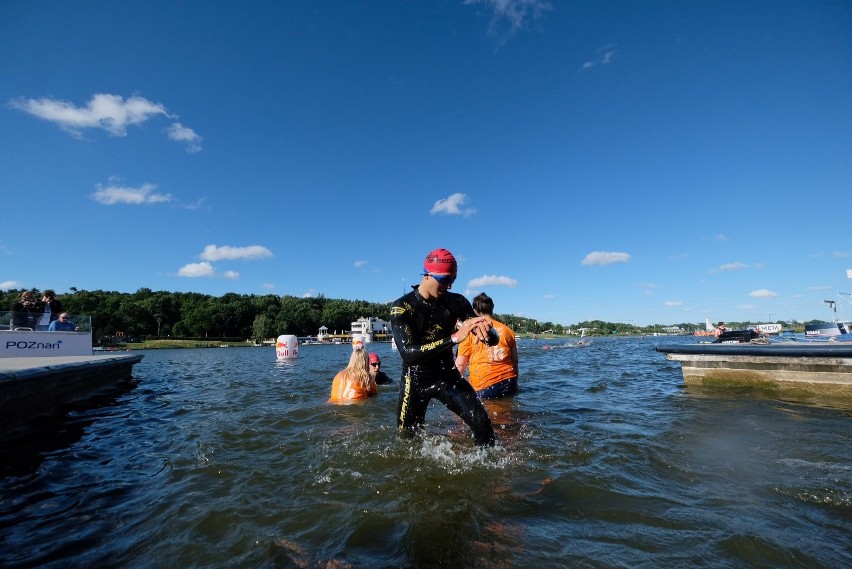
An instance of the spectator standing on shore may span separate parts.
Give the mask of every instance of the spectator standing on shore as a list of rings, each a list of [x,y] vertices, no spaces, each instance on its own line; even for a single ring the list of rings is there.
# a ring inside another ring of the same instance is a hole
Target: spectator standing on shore
[[[491,330],[486,319],[475,314],[470,303],[464,296],[449,291],[457,275],[457,261],[447,249],[436,249],[427,255],[424,262],[421,282],[392,304],[390,315],[394,340],[403,363],[397,411],[397,426],[403,432],[412,433],[424,426],[427,407],[433,397],[437,399],[460,417],[472,429],[477,445],[493,445],[497,441],[488,414],[471,385],[461,377],[454,363],[453,347],[472,333],[482,341],[488,342]]]
[[[52,332],[61,331],[77,331],[80,329],[71,321],[70,321],[67,313],[64,312],[59,315],[58,319],[53,321],[49,326],[48,331]]]
[[[369,354],[369,371],[371,376],[377,385],[389,384],[393,382],[387,374],[380,369],[382,363],[380,357],[374,351]]]
[[[39,313],[38,318],[37,330],[48,330],[51,323],[57,319],[59,315],[63,312],[63,308],[61,302],[55,298],[55,292],[50,289],[46,289],[42,294],[41,300],[36,302],[36,311]]]
[[[377,394],[377,386],[370,373],[367,354],[362,345],[352,350],[348,366],[336,374],[331,389],[330,403],[345,404],[366,399]]]
[[[481,399],[493,399],[518,394],[518,361],[517,348],[514,333],[509,327],[493,318],[494,301],[487,295],[482,293],[473,299],[473,308],[477,315],[485,317],[498,334],[500,340],[496,345],[490,346],[480,341],[471,335],[459,344],[456,365],[462,377],[469,364],[469,381]]]
[[[10,308],[11,314],[11,329],[17,329],[22,328],[35,330],[37,313],[36,306],[32,291],[23,291],[20,296],[20,299],[12,303]]]

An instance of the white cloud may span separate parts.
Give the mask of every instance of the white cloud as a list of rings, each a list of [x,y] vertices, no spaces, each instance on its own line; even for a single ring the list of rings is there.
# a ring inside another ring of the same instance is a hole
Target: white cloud
[[[777,293],[767,289],[759,289],[749,293],[749,296],[752,297],[759,298],[776,297]]]
[[[683,305],[683,301],[666,301],[665,303],[664,301],[664,306],[669,307],[678,307]]]
[[[488,29],[489,35],[497,38],[501,44],[505,42],[520,30],[525,28],[529,22],[537,20],[542,13],[552,10],[552,4],[544,0],[464,0],[465,5],[483,5],[492,12]]]
[[[240,259],[249,260],[261,259],[273,256],[272,252],[265,247],[258,245],[243,247],[237,247],[225,246],[219,247],[214,244],[206,246],[200,256],[201,259],[207,261],[232,260]]]
[[[260,286],[265,289],[268,290],[272,290],[276,288],[276,285],[272,283],[264,283]]]
[[[748,268],[748,265],[740,262],[736,262],[732,263],[727,263],[722,265],[715,269],[711,269],[710,272],[711,274],[721,272],[741,270]]]
[[[468,200],[467,194],[455,193],[447,198],[436,201],[436,202],[430,212],[430,214],[442,213],[452,215],[460,215],[469,216],[476,212],[476,210],[472,208],[463,209],[461,208]]]
[[[508,286],[506,287],[514,288],[518,286],[518,281],[507,276],[487,275],[470,280],[468,284],[468,288],[478,288],[488,286]]]
[[[833,252],[833,256],[839,258],[847,258],[852,257],[852,253],[846,252],[841,252],[837,251],[839,252]]]
[[[232,280],[236,280],[240,276],[238,272],[230,270],[221,273],[217,273],[213,265],[206,261],[198,263],[190,263],[185,265],[178,270],[177,276],[189,278],[223,278]]]
[[[45,98],[39,99],[18,99],[10,102],[11,106],[45,120],[56,123],[62,128],[73,133],[78,133],[85,128],[100,128],[116,136],[125,136],[129,125],[140,124],[154,116],[160,115],[172,117],[164,106],[141,97],[131,97],[125,100],[120,96],[107,94],[95,94],[85,108],[76,106],[69,102]]]
[[[179,269],[177,275],[183,277],[193,278],[202,277],[213,277],[215,274],[213,267],[210,263],[205,261],[200,263],[191,263],[184,266]]]
[[[354,264],[354,265],[356,268],[360,268],[364,267],[369,263],[365,260],[356,260]]]
[[[548,301],[556,299],[556,295],[554,294],[545,294],[543,298],[545,299],[543,300],[548,300]]]
[[[607,265],[618,262],[628,262],[630,259],[630,254],[623,252],[600,252],[596,251],[590,253],[581,261],[581,265],[591,266],[598,265],[600,266]]]
[[[178,206],[188,210],[196,210],[201,208],[207,200],[206,196],[198,199],[193,203],[186,203],[181,204],[179,203],[175,205],[179,205]]]
[[[609,44],[598,49],[594,58],[583,63],[580,68],[580,71],[584,71],[600,65],[606,65],[612,62],[616,52],[614,44]]]
[[[644,282],[646,283],[639,283],[638,286],[644,290],[644,296],[653,296],[654,292],[658,285],[654,283],[650,283]]]
[[[726,235],[722,234],[718,234],[714,236],[717,241],[724,242],[728,241],[729,238]]]
[[[186,143],[188,152],[193,153],[201,151],[201,142],[202,138],[192,129],[184,126],[178,122],[174,122],[168,129],[168,135],[170,139],[178,142],[182,142]]]
[[[115,185],[111,180],[110,185],[105,187],[98,184],[94,193],[90,195],[93,200],[106,205],[125,204],[131,204],[135,205],[142,204],[167,203],[173,201],[171,194],[160,194],[153,191],[158,187],[154,184],[144,184],[138,188]]]
[[[100,93],[94,95],[85,107],[79,107],[69,102],[50,98],[34,99],[21,98],[10,101],[9,106],[55,124],[79,139],[83,130],[95,128],[104,130],[114,136],[126,136],[128,126],[141,124],[157,116],[176,119],[163,104],[151,102],[143,97],[135,96],[125,99],[118,95]],[[167,130],[170,139],[187,144],[188,152],[197,152],[201,150],[201,137],[189,128],[176,121]]]
[[[23,286],[21,282],[12,280],[0,282],[0,290],[4,290],[15,289],[21,288]]]

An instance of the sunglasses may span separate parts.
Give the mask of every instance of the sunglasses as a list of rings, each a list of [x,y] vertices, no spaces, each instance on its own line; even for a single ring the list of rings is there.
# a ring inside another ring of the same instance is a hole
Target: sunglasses
[[[377,367],[381,365],[381,362],[372,362],[368,365]]]
[[[427,272],[425,274],[431,277],[436,280],[439,284],[449,286],[453,284],[456,279],[456,275],[452,274],[442,275],[438,275]]]

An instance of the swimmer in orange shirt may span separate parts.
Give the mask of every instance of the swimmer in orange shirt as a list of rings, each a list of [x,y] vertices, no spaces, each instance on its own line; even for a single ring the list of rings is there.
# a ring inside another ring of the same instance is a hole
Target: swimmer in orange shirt
[[[377,394],[377,386],[369,371],[368,356],[361,344],[353,350],[348,366],[344,369],[337,373],[333,381],[329,403],[345,404],[366,399]]]
[[[473,308],[477,315],[486,317],[489,323],[497,333],[500,341],[495,345],[486,345],[470,335],[459,344],[457,357],[455,362],[460,374],[464,375],[465,369],[469,366],[469,381],[481,399],[493,399],[518,394],[518,357],[516,341],[513,331],[507,326],[493,318],[494,301],[487,295],[482,293],[473,299]],[[550,349],[549,345],[544,349]]]

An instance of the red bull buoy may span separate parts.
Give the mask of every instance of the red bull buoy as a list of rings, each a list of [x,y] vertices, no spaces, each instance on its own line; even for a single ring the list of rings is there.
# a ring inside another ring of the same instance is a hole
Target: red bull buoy
[[[294,359],[298,357],[298,338],[294,335],[279,335],[276,341],[276,359]]]
[[[366,349],[366,339],[363,335],[355,334],[352,338],[352,345],[353,351],[361,349]]]

